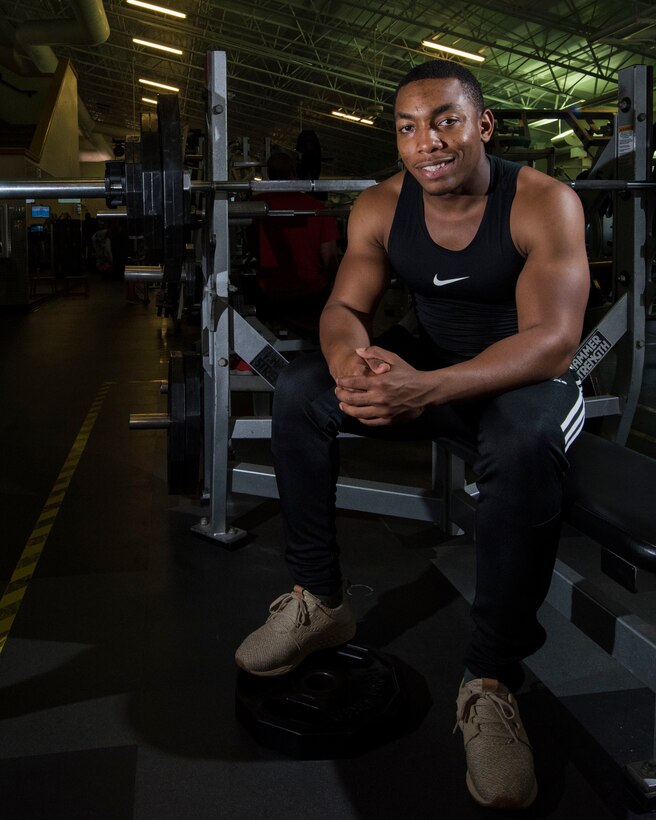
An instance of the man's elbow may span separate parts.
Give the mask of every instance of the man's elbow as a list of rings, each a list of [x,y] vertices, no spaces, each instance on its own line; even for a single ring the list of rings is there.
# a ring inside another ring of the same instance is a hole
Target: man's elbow
[[[570,335],[554,339],[548,354],[545,358],[548,372],[547,378],[555,378],[566,372],[569,368],[578,349],[580,338]]]

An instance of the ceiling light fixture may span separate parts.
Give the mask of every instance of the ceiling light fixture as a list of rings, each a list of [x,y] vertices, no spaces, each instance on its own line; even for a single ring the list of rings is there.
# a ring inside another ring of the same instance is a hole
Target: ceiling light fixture
[[[368,125],[374,125],[374,121],[370,119],[351,114],[348,114],[341,111],[334,110],[331,111],[331,115],[339,118],[358,123]]]
[[[426,47],[438,50],[478,62],[484,62],[485,58],[479,54],[475,54],[457,49],[428,40],[423,40],[421,44]]]
[[[179,55],[183,54],[182,50],[172,47],[144,40],[137,38],[132,38],[132,42],[136,44],[145,46],[167,52]]]
[[[530,127],[538,127],[553,123],[558,121],[557,118],[548,118],[546,119],[542,119],[534,122],[530,122]]]
[[[551,141],[555,141],[564,138],[573,134],[574,134],[574,129],[569,129],[558,134],[551,138]]]
[[[157,105],[157,101],[158,100],[145,97],[143,97],[141,98],[142,102],[143,102]]]
[[[159,88],[173,92],[179,92],[179,88],[163,84],[158,82],[152,81],[146,79],[140,78],[138,82],[145,85]]]
[[[185,13],[166,8],[139,0],[126,0],[128,4],[176,17],[182,19],[186,19],[187,15]]]

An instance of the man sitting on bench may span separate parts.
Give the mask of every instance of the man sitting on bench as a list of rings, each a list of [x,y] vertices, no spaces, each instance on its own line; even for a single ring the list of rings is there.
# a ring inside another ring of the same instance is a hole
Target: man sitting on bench
[[[474,631],[464,658],[465,671],[457,699],[457,717],[467,752],[467,787],[475,800],[485,806],[520,808],[530,805],[537,793],[532,754],[513,694],[524,680],[520,662],[544,644],[546,634],[535,616],[549,588],[559,538],[562,479],[568,465],[566,451],[584,425],[584,406],[580,385],[569,366],[580,339],[589,286],[582,207],[573,190],[539,172],[486,154],[494,120],[473,74],[454,63],[437,60],[415,67],[400,83],[395,100],[397,147],[406,170],[361,193],[349,219],[349,244],[321,320],[321,353],[298,358],[280,374],[274,397],[272,444],[287,541],[287,557],[294,583],[293,591],[273,603],[269,620],[242,643],[235,658],[240,667],[257,676],[289,673],[310,652],[351,640],[356,628],[340,571],[335,523],[338,431],[398,439],[458,435],[476,443],[479,498],[476,515],[477,584],[472,613]],[[393,273],[409,285],[419,325],[418,339],[396,330],[372,345],[371,319]]]

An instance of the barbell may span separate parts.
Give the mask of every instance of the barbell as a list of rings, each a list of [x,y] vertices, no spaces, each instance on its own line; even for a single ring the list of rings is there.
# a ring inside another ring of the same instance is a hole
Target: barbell
[[[179,285],[184,261],[185,245],[193,225],[191,203],[193,194],[237,193],[242,192],[260,193],[285,191],[318,192],[360,191],[377,183],[372,179],[285,180],[194,180],[185,168],[182,134],[177,94],[158,95],[157,111],[141,113],[140,140],[127,139],[125,159],[108,161],[105,165],[105,179],[28,180],[0,181],[0,199],[59,198],[104,199],[110,210],[125,205],[130,235],[144,238],[144,265],[161,265],[164,285]],[[577,191],[633,192],[656,189],[656,182],[645,180],[616,180],[589,179],[566,182]],[[248,216],[254,206],[247,203],[232,203],[234,213],[242,205],[245,210],[235,216]],[[297,212],[273,212],[269,215],[287,216]]]
[[[366,179],[292,180],[192,180],[191,173],[184,168],[184,149],[177,94],[158,95],[157,110],[142,113],[139,140],[126,139],[125,159],[105,162],[105,179],[26,180],[0,181],[0,199],[61,198],[104,199],[108,208],[126,207],[129,235],[143,238],[143,265],[148,268],[159,268],[164,291],[163,306],[166,315],[176,315],[180,285],[185,270],[187,282],[190,276],[186,248],[192,230],[201,226],[192,211],[192,196],[222,193],[292,191],[317,192],[360,191],[375,184],[375,180]],[[234,217],[244,217],[259,211],[251,203],[230,203]],[[296,211],[270,212],[279,216],[295,215]]]

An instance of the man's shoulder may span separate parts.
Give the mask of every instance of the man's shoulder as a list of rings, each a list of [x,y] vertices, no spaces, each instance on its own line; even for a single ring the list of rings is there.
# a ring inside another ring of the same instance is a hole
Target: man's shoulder
[[[380,182],[367,188],[359,194],[358,201],[370,205],[374,204],[379,208],[395,208],[401,189],[404,175],[404,172],[400,172]]]
[[[540,190],[553,191],[572,190],[566,183],[530,166],[521,166],[518,176],[518,186],[522,186],[534,191]]]
[[[563,182],[528,166],[522,168],[518,176],[517,191],[511,214],[511,232],[516,243],[523,252],[531,248],[536,240],[563,241],[572,236],[578,231],[582,223],[582,207],[580,199],[574,190]]]
[[[547,210],[559,203],[565,203],[578,200],[578,196],[571,187],[562,181],[557,179],[529,166],[523,166],[520,170],[517,180],[517,195],[522,205],[529,207],[533,210]]]

